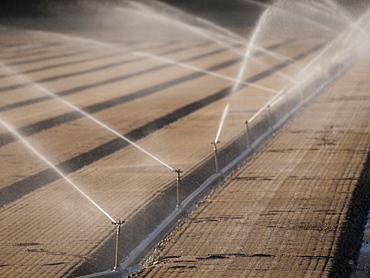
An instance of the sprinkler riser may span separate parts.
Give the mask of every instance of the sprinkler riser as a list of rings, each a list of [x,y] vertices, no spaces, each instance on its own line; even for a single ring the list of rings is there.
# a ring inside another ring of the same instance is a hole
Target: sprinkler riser
[[[179,191],[181,180],[181,173],[184,172],[179,169],[175,170],[172,170],[177,173],[176,184],[176,208],[177,210],[180,206],[180,195]]]
[[[219,171],[218,156],[217,143],[221,142],[219,141],[215,142],[212,142],[210,143],[214,145],[214,149],[212,150],[214,150],[215,166],[215,172],[218,173]]]
[[[115,255],[115,263],[113,269],[113,271],[117,271],[117,270],[119,267],[119,238],[121,231],[121,225],[126,221],[119,221],[115,222],[112,222],[113,225],[116,225],[116,238]]]

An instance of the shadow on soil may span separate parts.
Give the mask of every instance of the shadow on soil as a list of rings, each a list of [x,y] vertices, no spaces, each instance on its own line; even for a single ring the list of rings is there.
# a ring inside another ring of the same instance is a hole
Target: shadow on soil
[[[354,277],[355,265],[359,255],[366,222],[369,209],[370,199],[370,152],[369,152],[358,182],[351,197],[347,213],[346,212],[345,221],[340,229],[340,234],[334,256],[333,265],[329,277]]]

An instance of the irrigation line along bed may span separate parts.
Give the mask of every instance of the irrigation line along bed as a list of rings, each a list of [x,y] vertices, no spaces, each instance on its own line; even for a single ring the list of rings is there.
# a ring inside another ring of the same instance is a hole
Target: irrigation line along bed
[[[325,72],[321,72],[319,79],[313,76],[301,86],[297,86],[287,92],[282,92],[276,97],[272,99],[256,113],[256,117],[249,121],[249,134],[242,133],[232,142],[219,151],[218,155],[218,159],[220,163],[220,168],[219,172],[215,172],[214,167],[214,159],[211,154],[195,169],[185,177],[181,184],[180,193],[182,200],[178,209],[172,203],[172,209],[168,209],[168,203],[164,205],[163,200],[172,200],[175,193],[174,184],[166,189],[161,195],[145,207],[142,211],[142,215],[148,216],[145,211],[151,214],[154,208],[161,211],[167,211],[167,216],[161,212],[163,219],[157,218],[153,223],[153,230],[146,235],[142,235],[142,239],[134,249],[129,253],[125,247],[126,255],[121,254],[125,258],[121,263],[117,273],[127,274],[127,270],[140,263],[162,238],[172,230],[180,219],[186,215],[186,213],[216,185],[220,183],[223,179],[229,173],[263,145],[270,136],[284,124],[296,112],[324,89],[328,85],[341,75],[351,66],[354,61],[342,61],[342,65],[334,65]],[[135,232],[135,221],[144,221],[141,216],[133,219],[128,220],[127,226],[123,227],[123,242],[125,237],[136,240],[132,236]],[[110,271],[95,274],[83,277],[103,277],[108,274],[113,275]],[[199,181],[200,175],[203,180],[200,186],[197,185]]]

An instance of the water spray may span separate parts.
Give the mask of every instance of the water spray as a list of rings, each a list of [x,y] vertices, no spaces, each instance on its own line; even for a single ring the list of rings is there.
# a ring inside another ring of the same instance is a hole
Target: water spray
[[[115,262],[114,266],[113,271],[117,271],[117,270],[119,267],[119,238],[121,230],[121,225],[126,222],[124,221],[120,221],[121,220],[117,221],[113,221],[112,224],[116,226],[116,243],[115,258]]]
[[[158,11],[167,11],[171,14],[178,13],[178,9],[175,8],[167,4],[156,2],[158,1],[151,1],[156,3],[157,7],[151,7],[137,1],[132,1],[131,4],[132,8],[136,10],[136,12],[145,16],[149,15],[153,18],[161,22],[169,23],[174,24],[215,43],[222,46],[227,47],[231,51],[240,55],[244,54],[236,48],[227,43],[242,43],[249,41],[232,32],[214,23],[203,18],[197,17],[192,18],[191,20],[206,26],[215,29],[211,31],[203,27],[197,26],[193,23],[186,22],[178,18],[166,16]],[[278,59],[282,60],[291,59],[284,55],[273,52],[261,47],[254,45],[253,47]],[[221,40],[216,38],[216,36],[221,36],[228,42],[226,43]],[[117,11],[123,11],[123,8],[117,7]]]
[[[180,207],[180,198],[179,194],[180,180],[180,173],[184,172],[179,170],[181,169],[176,170],[140,146],[100,121],[88,113],[78,107],[54,94],[39,84],[35,83],[35,86],[44,92],[60,101],[94,122],[100,126],[111,132],[117,136],[130,144],[152,158],[167,168],[177,173],[177,201],[176,208]],[[118,223],[110,216],[99,206],[75,185],[58,169],[52,164],[42,157],[46,161],[47,161],[50,166],[59,173],[84,196],[100,210],[114,223]],[[30,81],[25,76],[21,75],[22,76],[17,76],[21,81],[26,82]],[[0,66],[7,70],[7,71],[12,72],[10,68],[1,63],[0,62]],[[18,138],[25,141],[21,136],[14,131]]]
[[[75,41],[80,43],[91,44],[102,47],[106,47],[121,50],[121,48],[113,44],[85,38],[77,37],[73,37],[61,34],[57,34],[49,32],[43,31],[33,31],[41,34],[49,34],[59,38]],[[249,47],[255,48],[277,59],[282,60],[287,60],[294,61],[290,57],[270,51],[267,49],[254,44]],[[235,48],[218,40],[216,40],[213,34],[205,37],[210,39],[214,42],[219,44],[240,55],[243,55],[243,53]],[[252,83],[243,82],[241,79],[237,83],[241,84],[242,83],[249,86],[258,88],[275,93],[277,92],[272,89],[256,85]],[[188,26],[189,29],[195,33],[198,33],[203,30],[202,35],[205,36],[206,30],[201,29],[194,27]],[[214,73],[212,74],[208,71],[206,73],[222,78],[231,80],[231,77],[222,76],[224,75]],[[280,72],[276,72],[284,78],[294,83],[295,83],[293,79],[286,75]],[[143,53],[137,52],[133,52],[134,55],[141,56],[149,56],[150,54]],[[261,65],[265,65],[254,58],[254,57],[249,57]],[[121,51],[127,52],[130,50],[126,48]],[[193,67],[192,69],[198,71],[202,71]],[[185,67],[190,68],[187,64]],[[123,9],[121,8],[117,8],[118,10]],[[154,58],[153,55],[149,58]],[[234,81],[236,79],[232,79]]]
[[[216,144],[219,140],[219,137],[225,120],[229,107],[229,102],[225,107],[223,111],[223,112],[219,126],[214,142],[216,142]]]
[[[232,37],[233,38],[238,42],[240,43],[244,43],[245,41],[245,39],[239,35],[235,33],[212,22],[200,17],[196,17],[195,19],[196,21],[211,27],[223,33],[228,35],[228,38]]]
[[[83,191],[75,184],[57,167],[38,151],[25,139],[8,124],[1,119],[0,118],[0,123],[4,126],[16,137],[22,142],[24,146],[25,146],[36,155],[45,162],[57,173],[75,189],[81,194],[92,204],[97,208],[106,216],[113,222],[116,222],[111,216],[96,203]]]
[[[238,73],[236,81],[233,86],[231,90],[232,94],[233,93],[238,90],[240,86],[240,82],[242,81],[244,73],[245,73],[246,69],[247,63],[249,63],[249,59],[252,57],[251,53],[252,49],[255,44],[258,35],[262,26],[262,24],[266,19],[266,18],[269,13],[269,9],[268,9],[263,12],[263,13],[258,22],[257,25],[254,30],[252,36],[247,45],[246,51],[244,55],[243,55],[241,67]]]
[[[217,173],[219,172],[218,157],[217,144],[220,143],[219,138],[224,122],[229,108],[229,102],[225,107],[223,111],[223,112],[219,126],[215,139],[211,144],[215,145],[214,146],[215,165],[216,174]]]
[[[171,22],[167,22],[172,19],[169,18],[154,11],[154,12],[147,7],[143,7],[142,4],[132,1],[131,3],[138,9],[136,12],[147,18],[150,16],[159,22],[163,22],[167,24],[170,24],[181,27],[191,32],[217,44],[227,48],[231,51],[240,55],[240,51],[236,48],[227,43],[220,39],[216,38],[216,33],[208,31],[202,28],[197,27],[193,25],[188,24],[178,20],[173,20],[173,18]],[[124,11],[124,8],[117,7],[117,11]]]
[[[210,26],[222,32],[227,34],[235,39],[237,43],[247,43],[249,40],[243,38],[235,33],[232,32],[220,26],[202,18],[197,17],[196,20],[208,26]],[[291,60],[293,61],[290,57],[280,54],[276,52],[270,51],[268,49],[254,45],[253,47],[256,49],[261,51],[277,59],[282,61],[285,60]]]
[[[298,74],[299,75],[303,74],[309,68],[325,54],[335,46],[335,43],[339,43],[342,41],[346,40],[346,36],[349,35],[350,35],[354,28],[357,29],[359,29],[358,24],[359,20],[360,22],[362,18],[361,18],[356,22],[355,22],[350,26],[343,32],[333,40],[331,42],[327,43],[325,47],[321,50],[319,54],[318,54],[307,64],[301,69],[300,70]]]
[[[260,113],[266,109],[268,109],[269,117],[269,125],[271,128],[271,118],[270,120],[271,114],[270,107],[277,99],[281,97],[281,96],[284,92],[286,88],[287,87],[284,87],[273,97],[261,108],[259,109],[257,113],[254,114],[250,119],[245,121],[246,129],[246,134],[247,148],[251,148],[250,132],[249,123],[253,121]],[[298,85],[297,84],[294,88],[298,87]],[[287,96],[287,93],[284,94]]]
[[[117,136],[141,151],[172,171],[175,170],[164,162],[140,146],[110,127],[106,124],[100,121],[94,117],[90,114],[78,107],[66,100],[58,96],[39,84],[31,81],[29,78],[22,74],[13,77],[21,84],[27,84],[32,83],[36,88],[50,96],[58,100],[74,110],[84,116],[98,125],[103,128]],[[13,74],[16,73],[11,68],[0,62],[0,67]],[[19,135],[15,137],[20,137]]]
[[[312,19],[307,16],[300,16],[300,17],[294,13],[292,13],[282,7],[276,6],[278,5],[266,4],[260,4],[265,6],[266,9],[271,8],[277,9],[279,11],[290,16],[297,18],[299,17],[299,20],[307,23],[312,26],[314,26],[320,29],[336,35],[340,34],[340,32],[328,26],[319,23],[313,19]],[[258,3],[256,1],[252,0],[246,0],[247,2],[256,3]]]
[[[4,126],[26,146],[30,150],[49,165],[52,169],[60,175],[74,188],[81,194],[91,203],[97,208],[106,216],[110,219],[112,224],[116,225],[116,247],[115,260],[114,271],[116,271],[119,266],[119,242],[120,228],[124,221],[117,221],[113,218],[104,210],[96,203],[84,192],[76,185],[58,168],[54,165],[48,160],[39,152],[31,145],[18,133],[8,124],[1,119],[0,118],[0,123]]]
[[[162,57],[161,57],[147,53],[135,51],[131,53],[137,56],[144,57],[145,57],[157,60],[165,63],[174,65],[189,69],[194,71],[203,73],[223,79],[234,82],[234,83],[239,82],[239,84],[247,85],[247,86],[259,89],[268,92],[275,93],[279,92],[276,90],[258,85],[250,82],[246,82],[241,80],[237,80],[234,78],[224,75],[207,70],[206,70],[183,63],[179,61],[175,61]]]

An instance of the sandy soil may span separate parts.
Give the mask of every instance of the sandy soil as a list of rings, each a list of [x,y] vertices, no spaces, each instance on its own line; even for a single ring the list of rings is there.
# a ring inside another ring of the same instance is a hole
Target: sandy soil
[[[284,37],[264,42],[262,46],[297,60],[277,59],[257,51],[258,62],[251,62],[243,76],[244,80],[258,86],[244,86],[233,94],[229,94],[240,67],[240,54],[200,38],[177,33],[152,40],[145,40],[145,34],[137,38],[114,33],[92,34],[83,32],[70,34],[30,33],[8,31],[2,35],[1,54],[0,119],[8,124],[52,164],[62,170],[75,185],[94,201],[89,201],[78,190],[59,175],[42,159],[28,148],[23,140],[13,136],[5,125],[0,125],[0,239],[3,244],[0,265],[0,277],[61,277],[81,275],[112,268],[114,261],[114,226],[112,220],[126,220],[123,226],[124,242],[121,257],[126,256],[157,223],[158,210],[148,215],[148,210],[159,198],[168,211],[175,209],[176,197],[171,193],[176,177],[172,169],[182,169],[184,180],[188,177],[190,186],[185,188],[182,196],[195,188],[215,169],[204,164],[213,157],[212,145],[224,106],[230,102],[230,109],[220,138],[219,149],[225,148],[246,129],[244,121],[249,118],[282,88],[294,85],[283,74],[293,77],[299,69],[317,54],[324,41],[319,38],[290,40]],[[289,176],[278,176],[276,172],[290,172],[294,167],[289,163],[305,153],[318,163],[315,167],[326,173],[320,164],[327,153],[294,150],[303,147],[303,141],[294,131],[289,142],[302,144],[291,151],[267,151],[269,163],[273,163],[272,156],[287,152],[289,156],[285,166],[279,160],[265,169],[273,172],[256,174],[256,190],[264,196],[267,191],[258,189],[262,186],[270,186],[275,193]],[[315,144],[324,143],[325,150],[332,147],[331,126],[336,120],[333,114],[326,126],[327,137],[322,137],[318,126],[313,129],[319,132],[299,132],[300,137],[319,137]],[[309,214],[312,219],[337,209],[324,201],[320,208],[310,208]],[[157,161],[107,130],[107,126],[131,140],[155,156]],[[362,150],[351,168],[350,178],[356,179],[367,151]],[[334,151],[327,155],[346,160],[336,167],[346,167],[353,157]],[[146,53],[186,64],[186,67],[146,57]],[[254,257],[268,259],[274,258],[269,252],[258,250],[245,256],[263,254]],[[346,188],[346,194],[338,193],[344,207],[352,189]],[[362,146],[357,138],[351,138],[348,149]],[[102,45],[90,40],[82,41],[76,38],[102,39],[109,44]],[[265,175],[281,181],[276,183],[262,179],[262,185],[257,183]],[[307,193],[293,191],[286,193],[279,191],[281,197]],[[92,115],[94,120],[81,114],[76,107]],[[206,172],[195,175],[196,169],[203,165]],[[288,208],[289,220],[293,215],[298,208]],[[271,228],[281,231],[285,220]],[[278,206],[270,214],[282,217]],[[312,122],[302,125],[315,124],[318,113],[313,113]],[[243,51],[245,45],[235,44],[236,50]],[[236,216],[235,221],[246,221],[245,216]],[[336,210],[333,223],[340,224]],[[320,241],[331,239],[333,245],[334,233]],[[362,129],[359,134],[365,133],[366,125],[364,121]],[[223,254],[219,249],[208,254]],[[322,105],[322,111],[328,112],[327,106]],[[345,153],[358,153],[356,149]],[[304,164],[303,157],[296,160]],[[308,193],[315,190],[305,187]],[[353,111],[363,111],[356,106]],[[311,179],[314,173],[306,173]],[[253,224],[263,220],[256,218]],[[340,102],[342,108],[348,104]],[[277,238],[267,242],[277,242]]]
[[[370,139],[369,132],[369,101],[367,76],[370,69],[369,60],[354,66],[339,80],[296,115],[266,146],[251,158],[223,184],[201,203],[167,238],[162,241],[146,262],[144,268],[130,277],[348,277],[354,273],[354,264],[362,241],[362,227],[367,215],[369,187],[369,164],[368,151]],[[365,275],[366,269],[360,269],[361,273]]]

